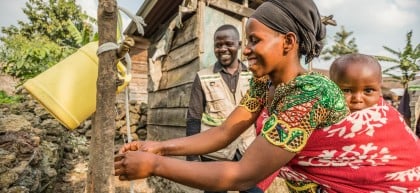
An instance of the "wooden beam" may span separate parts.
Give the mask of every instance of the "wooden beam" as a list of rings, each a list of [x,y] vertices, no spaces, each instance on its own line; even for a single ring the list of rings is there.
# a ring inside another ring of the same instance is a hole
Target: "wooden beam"
[[[140,36],[129,36],[134,39],[136,43],[133,47],[141,49],[145,49],[145,50],[149,48],[150,44],[150,41],[147,39]]]
[[[236,3],[226,0],[211,0],[209,3],[210,5],[223,10],[239,15],[245,17],[249,17],[254,11],[254,9],[249,8],[240,4]]]
[[[186,134],[185,127],[168,126],[154,125],[150,125],[150,123],[147,127],[147,139],[150,140],[154,140],[158,141],[171,139],[176,138],[185,137]]]
[[[92,119],[92,135],[89,153],[89,163],[85,193],[101,193],[105,192],[114,193],[115,189],[113,184],[114,178],[113,174],[114,168],[114,153],[115,119],[116,115],[114,106],[116,99],[116,68],[115,66],[118,61],[117,56],[117,51],[109,51],[99,54],[98,65],[97,91],[96,96],[96,111]],[[116,43],[116,30],[118,14],[117,4],[115,0],[99,0],[98,9],[98,25],[99,45],[110,42]]]
[[[190,95],[191,93],[191,88],[192,84],[185,84],[180,86],[172,88],[149,93],[149,96],[148,105],[150,109],[161,108],[174,108],[181,107],[188,108]]]
[[[199,61],[200,60],[196,59],[192,61],[192,62],[175,69],[168,71],[163,71],[162,73],[162,77],[160,82],[159,89],[167,89],[179,86],[184,84],[193,82],[196,72],[200,70]]]
[[[152,125],[171,126],[180,126],[185,127],[186,125],[186,117],[188,108],[163,108],[161,109],[148,109],[147,121],[148,125]]]
[[[198,38],[198,30],[199,32],[198,25],[197,21],[198,23],[197,17],[198,19],[198,14],[194,14],[192,17],[182,23],[184,27],[182,29],[178,29],[176,30],[176,34],[174,38],[172,43],[171,50],[175,49],[197,38]]]
[[[205,6],[205,2],[203,1],[199,1],[198,4],[198,12],[197,10],[198,18],[198,24],[197,22],[198,27],[198,31],[197,33],[200,41],[199,44],[199,53],[200,55],[204,53],[204,22]]]
[[[248,20],[248,18],[247,17],[243,17],[241,21],[242,23],[242,29],[241,33],[243,34],[241,38],[242,43],[241,46],[241,50],[245,50],[245,48],[247,44],[247,38],[245,34],[246,34],[245,27],[246,29],[246,24]],[[243,62],[246,58],[244,54],[240,54],[240,57]]]
[[[167,56],[163,63],[162,70],[163,71],[169,71],[173,69],[178,68],[191,62],[195,59],[199,57],[198,48],[199,50],[199,40],[195,40],[191,41],[186,44],[183,46],[176,48],[178,49],[172,50],[170,51]]]

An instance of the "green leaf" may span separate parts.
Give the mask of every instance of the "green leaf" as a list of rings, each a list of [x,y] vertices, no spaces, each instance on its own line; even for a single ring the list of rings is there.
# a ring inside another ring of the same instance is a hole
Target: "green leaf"
[[[334,36],[334,40],[335,44],[325,49],[321,53],[321,59],[328,61],[329,60],[334,59],[338,57],[346,54],[357,53],[358,51],[357,45],[355,42],[355,38],[350,38],[353,33],[345,30],[344,26],[341,26],[341,31],[338,31]]]
[[[67,28],[70,33],[71,37],[73,37],[76,41],[77,44],[80,45],[82,44],[83,40],[82,34],[81,33],[76,27],[73,23],[72,21],[68,20],[67,21]]]
[[[394,58],[382,56],[375,56],[379,61],[383,61],[395,63],[396,65],[390,67],[382,71],[384,74],[388,75],[392,78],[399,81],[404,88],[406,88],[408,82],[414,80],[415,76],[420,70],[420,65],[418,64],[418,60],[420,56],[420,44],[417,44],[414,49],[411,43],[412,31],[411,31],[406,34],[406,45],[403,51],[399,52],[395,50],[385,46],[382,47],[387,51],[397,56],[397,58]],[[401,72],[400,74],[396,75],[396,70],[400,70]]]
[[[98,35],[93,30],[93,26],[96,22],[95,18],[90,17],[81,11],[81,7],[77,5],[75,0],[27,0],[25,6],[22,10],[27,17],[25,21],[18,21],[18,25],[15,26],[1,27],[3,37],[0,37],[0,60],[8,65],[0,70],[10,75],[24,80],[35,76],[45,70],[54,65],[73,52],[96,37]]]

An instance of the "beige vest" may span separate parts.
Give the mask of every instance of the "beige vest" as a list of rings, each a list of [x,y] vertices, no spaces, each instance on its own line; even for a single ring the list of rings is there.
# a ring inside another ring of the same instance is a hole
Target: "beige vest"
[[[219,73],[214,73],[212,68],[208,68],[200,71],[198,73],[205,96],[206,100],[206,104],[201,123],[201,131],[204,131],[212,127],[220,126],[223,122],[237,106],[242,98],[246,93],[249,87],[249,81],[253,75],[249,72],[241,72],[238,82],[235,94],[233,95]],[[247,147],[254,141],[256,134],[254,126],[251,126],[234,141],[224,149],[205,155],[204,156],[212,159],[223,160],[233,160],[237,148],[243,155]]]

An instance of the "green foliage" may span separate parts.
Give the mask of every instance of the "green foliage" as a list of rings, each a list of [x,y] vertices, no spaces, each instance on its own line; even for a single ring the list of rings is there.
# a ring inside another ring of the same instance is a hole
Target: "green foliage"
[[[0,90],[0,104],[6,104],[17,103],[21,101],[22,99],[22,97],[18,95],[14,96],[8,96],[6,92],[2,90]]]
[[[40,35],[37,36],[32,39],[28,39],[21,35],[13,35],[3,42],[5,46],[0,47],[0,58],[6,62],[2,66],[2,71],[12,76],[17,77],[24,81],[35,76],[40,73],[57,63],[62,59],[73,52],[74,52],[74,48],[60,46],[57,44],[49,40],[47,37]]]
[[[420,72],[420,64],[419,60],[420,56],[420,44],[417,44],[414,48],[411,42],[412,34],[412,30],[406,34],[407,42],[402,52],[397,51],[385,46],[383,48],[392,54],[397,56],[397,58],[393,58],[385,56],[375,56],[378,60],[392,63],[397,64],[390,67],[384,70],[383,69],[383,74],[387,75],[394,79],[402,84],[405,89],[409,83],[407,82],[414,80],[417,73]]]
[[[28,0],[23,11],[27,15],[28,22],[18,21],[18,26],[1,27],[4,36],[0,37],[1,44],[0,49],[0,60],[4,63],[1,67],[2,71],[8,74],[23,80],[33,77],[47,69],[75,51],[82,46],[97,39],[97,33],[93,33],[93,25],[96,21],[91,17],[82,12],[80,6],[76,5],[75,0]]]
[[[348,37],[349,39],[353,32],[349,32],[345,30],[344,26],[341,26],[341,31],[336,32],[334,36],[334,40],[335,44],[328,48],[325,48],[323,52],[322,50],[321,57],[322,59],[327,60],[335,59],[336,58],[343,55],[352,53],[356,53],[359,51],[355,42],[355,38],[351,38],[348,42]]]
[[[2,28],[2,32],[10,36],[20,34],[30,39],[32,37],[38,34],[42,34],[52,41],[61,46],[68,46],[78,48],[82,45],[78,41],[78,39],[74,37],[74,28],[82,34],[89,34],[92,39],[93,35],[93,24],[96,22],[95,19],[83,13],[80,6],[76,5],[75,0],[28,0],[25,5],[27,6],[22,10],[27,16],[28,22],[19,21],[18,23],[19,27],[11,26]]]

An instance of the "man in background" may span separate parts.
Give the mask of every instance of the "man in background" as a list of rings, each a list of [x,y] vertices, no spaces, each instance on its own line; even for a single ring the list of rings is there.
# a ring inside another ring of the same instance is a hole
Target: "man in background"
[[[252,76],[248,69],[238,58],[238,52],[241,46],[241,43],[238,30],[232,25],[222,25],[216,31],[214,35],[214,53],[217,59],[216,63],[210,67],[202,70],[197,73],[192,88],[187,118],[187,124],[186,135],[189,136],[199,133],[213,127],[221,125],[223,122],[239,103],[242,98],[245,94],[249,87],[249,81]],[[224,149],[209,154],[196,156],[187,156],[187,160],[191,161],[195,161],[199,160],[205,162],[219,160],[239,160],[246,149],[255,138],[255,128],[251,127],[238,138]],[[247,193],[263,193],[257,186],[248,190],[240,192]],[[212,193],[209,191],[203,191],[206,193]]]

